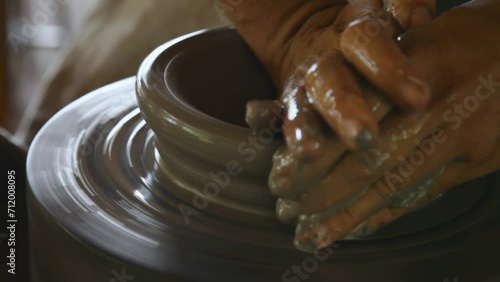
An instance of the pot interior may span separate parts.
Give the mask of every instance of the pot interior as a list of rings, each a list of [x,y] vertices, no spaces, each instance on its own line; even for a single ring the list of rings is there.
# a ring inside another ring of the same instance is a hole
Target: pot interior
[[[264,68],[245,43],[237,36],[233,36],[221,41],[214,41],[206,40],[201,44],[193,44],[186,50],[174,58],[168,65],[166,71],[166,83],[171,91],[179,99],[200,111],[210,116],[226,122],[247,128],[245,121],[245,108],[248,101],[254,99],[276,99],[277,95],[272,82]]]

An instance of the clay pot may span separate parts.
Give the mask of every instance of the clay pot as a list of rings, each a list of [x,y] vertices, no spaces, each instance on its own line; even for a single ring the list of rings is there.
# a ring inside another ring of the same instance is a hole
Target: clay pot
[[[482,281],[497,274],[500,226],[495,223],[500,214],[500,175],[492,175],[458,187],[427,208],[406,217],[367,239],[341,242],[319,253],[305,255],[293,247],[293,228],[280,224],[274,217],[274,199],[267,190],[266,181],[272,154],[282,141],[267,132],[252,133],[243,123],[245,103],[250,99],[275,96],[271,83],[260,65],[235,30],[224,28],[191,34],[161,46],[144,61],[136,80],[130,78],[100,89],[76,101],[57,114],[39,133],[30,150],[27,167],[30,186],[31,241],[33,248],[33,269],[38,281],[242,281],[440,281],[457,277],[462,281]]]
[[[283,142],[271,129],[265,129],[255,133],[248,129],[244,120],[246,102],[251,99],[276,97],[272,84],[265,71],[243,41],[232,32],[223,32],[201,33],[188,39],[182,38],[155,52],[144,63],[139,71],[137,94],[142,115],[155,134],[156,140],[155,144],[160,156],[158,164],[164,175],[181,186],[179,190],[169,190],[184,201],[206,211],[238,221],[243,221],[250,224],[267,224],[278,225],[274,212],[275,199],[269,192],[267,186],[267,176],[271,168],[271,156]],[[204,207],[206,197],[210,198],[210,204]]]

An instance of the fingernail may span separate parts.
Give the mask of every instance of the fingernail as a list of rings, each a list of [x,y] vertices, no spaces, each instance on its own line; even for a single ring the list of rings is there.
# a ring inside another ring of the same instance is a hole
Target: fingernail
[[[295,127],[293,132],[293,136],[287,137],[287,143],[291,152],[299,159],[312,159],[316,158],[320,156],[324,146],[324,136],[319,125],[309,125],[305,123],[300,126]]]
[[[270,128],[270,123],[274,115],[278,118],[278,121],[282,120],[281,116],[279,112],[279,107],[275,101],[270,101],[268,100],[264,101],[256,100],[252,100],[247,103],[246,108],[245,120],[251,129],[255,130],[259,130],[263,128]],[[275,126],[280,126],[283,125],[279,122]],[[280,134],[281,132],[275,132]]]
[[[322,225],[317,216],[309,215],[301,215],[299,218],[296,230],[294,244],[297,249],[307,252],[313,252],[317,250],[322,249],[327,247],[333,243],[332,236],[330,236],[328,228],[326,226]]]
[[[373,140],[373,136],[371,132],[367,129],[363,129],[365,130],[360,131],[356,137],[356,140],[357,148],[364,151],[368,149]]]
[[[432,21],[433,18],[432,14],[428,9],[424,8],[418,8],[413,10],[411,15],[410,18],[410,27],[415,28],[421,27],[427,24]]]
[[[313,220],[312,220],[310,216],[305,215],[301,215],[298,220],[298,223],[296,228],[295,235],[294,244],[297,249],[302,251],[312,253],[317,249],[317,242],[318,238],[317,234],[312,235],[305,238],[305,234],[311,230],[317,223]]]
[[[315,159],[321,156],[321,152],[323,148],[323,142],[319,140],[310,139],[310,140],[299,142],[292,148],[294,154],[298,159],[303,160],[308,160]]]
[[[281,146],[275,151],[272,158],[273,162],[275,165],[280,162],[281,162],[283,157],[287,154],[287,147],[285,146]]]
[[[284,197],[289,198],[293,196],[293,194],[291,190],[292,184],[291,186],[291,181],[288,177],[276,175],[270,175],[268,182],[269,187],[271,192],[274,196],[280,197]]]
[[[418,79],[412,77],[408,77],[407,83],[403,85],[401,93],[404,101],[406,102],[409,107],[414,108],[420,108],[424,107],[428,104],[430,96],[430,92],[427,86]]]
[[[315,235],[308,240],[305,241],[297,238],[294,239],[294,244],[295,248],[301,251],[309,253],[313,253],[315,252],[317,248],[316,241],[317,237]]]
[[[343,126],[343,131],[342,135],[346,137],[342,138],[348,140],[344,140],[350,148],[354,150],[361,150],[363,151],[369,148],[374,138],[372,132],[368,129],[363,127],[360,122],[354,121],[349,121],[347,120],[343,122],[342,128]]]
[[[261,110],[261,105],[260,101],[258,101],[252,100],[247,103],[246,107],[246,111],[245,120],[249,127],[254,130],[258,130],[260,126],[261,122],[261,118],[260,118],[263,114]]]
[[[331,242],[327,240],[321,242],[317,242],[317,247],[315,248],[319,249],[323,249],[327,247],[333,243],[334,242]]]
[[[276,207],[276,214],[278,218],[282,223],[289,224],[294,224],[296,221],[299,214],[299,211],[298,202],[292,200],[284,199],[281,198],[277,200]]]
[[[296,193],[293,191],[293,182],[291,178],[292,171],[296,171],[297,162],[294,157],[285,146],[283,146],[277,150],[273,156],[273,166],[268,178],[268,185],[272,194],[278,197],[294,198]]]

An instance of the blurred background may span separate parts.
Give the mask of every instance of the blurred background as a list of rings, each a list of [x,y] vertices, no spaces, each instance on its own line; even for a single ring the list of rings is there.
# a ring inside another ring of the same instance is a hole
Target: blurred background
[[[0,69],[0,125],[12,134],[11,138],[19,145],[28,146],[35,134],[50,117],[67,104],[90,91],[120,79],[134,75],[144,57],[156,47],[171,39],[192,31],[227,24],[215,1],[209,0],[55,0],[0,0],[1,20]]]
[[[31,20],[34,25],[35,15],[41,11],[40,1],[34,0],[1,0],[2,20],[2,38],[5,42],[1,45],[7,47],[2,50],[2,98],[1,102],[2,112],[1,125],[10,131],[15,131],[20,121],[23,111],[32,96],[40,93],[43,74],[60,52],[64,42],[70,33],[78,30],[86,16],[91,12],[98,0],[73,1],[67,5],[60,5],[60,11],[53,17],[46,13],[47,23],[38,26],[32,30],[32,36],[23,36],[23,25]],[[18,38],[14,35],[20,35],[24,38]],[[41,17],[38,21],[45,22]]]

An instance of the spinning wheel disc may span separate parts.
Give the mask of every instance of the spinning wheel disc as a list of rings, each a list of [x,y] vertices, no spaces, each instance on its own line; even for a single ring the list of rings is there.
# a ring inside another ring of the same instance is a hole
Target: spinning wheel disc
[[[274,216],[272,197],[264,192],[266,188],[251,190],[237,179],[233,188],[226,190],[219,201],[214,201],[187,219],[179,207],[194,207],[191,200],[194,194],[181,177],[176,178],[180,164],[190,166],[167,154],[183,154],[182,147],[169,150],[166,145],[159,152],[158,144],[164,141],[161,134],[159,140],[141,116],[135,95],[135,79],[130,78],[100,89],[69,105],[48,122],[35,139],[29,153],[27,168],[31,192],[30,199],[31,235],[33,247],[33,267],[41,281],[108,281],[124,268],[139,281],[275,281],[291,281],[284,274],[294,265],[299,265],[312,255],[297,252],[292,245],[293,230],[278,223]],[[499,243],[490,239],[500,234],[498,223],[500,195],[500,178],[498,174],[473,181],[455,189],[430,206],[402,219],[367,239],[342,242],[307,280],[312,281],[330,281],[335,276],[341,281],[383,281],[441,281],[450,275],[460,276],[461,281],[481,281],[497,273],[493,261],[499,258]],[[160,97],[173,103],[176,109],[189,108],[194,117],[205,121],[211,109],[198,110],[186,91],[174,82],[189,74],[193,81],[216,62],[220,65],[233,63],[222,50],[236,50],[233,56],[243,56],[242,63],[254,59],[235,30],[225,28],[193,34],[161,47],[148,58],[139,75],[139,88],[151,85],[150,69],[161,69],[166,75]],[[227,136],[245,136],[251,134],[248,129],[211,117],[209,123],[235,131]],[[216,69],[223,78],[229,70],[240,76],[253,65],[233,65],[229,68]],[[183,62],[188,69],[189,64],[202,63],[199,71],[185,72],[179,67]],[[201,170],[195,155],[188,172]],[[177,125],[182,128],[185,116],[179,116]],[[206,84],[206,91],[210,92],[213,85]],[[170,111],[173,117],[179,112]]]

